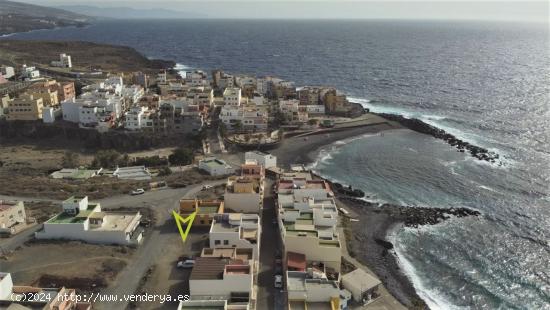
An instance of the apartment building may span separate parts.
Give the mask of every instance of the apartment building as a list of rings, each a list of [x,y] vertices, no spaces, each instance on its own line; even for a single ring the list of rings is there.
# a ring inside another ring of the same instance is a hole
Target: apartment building
[[[253,253],[253,257],[255,261],[259,261],[260,249],[260,244],[261,228],[259,216],[255,214],[227,213],[214,215],[209,234],[209,246],[214,249],[219,248],[231,248],[252,249]]]
[[[9,95],[5,95],[0,98],[0,119],[5,118],[8,111],[9,104],[11,101],[10,97]]]
[[[34,85],[34,87],[30,87],[27,93],[35,98],[42,98],[43,102],[43,105],[46,106],[55,107],[59,105],[59,98],[57,90],[51,88],[46,86],[42,83],[37,84],[39,85]]]
[[[199,70],[195,70],[195,71],[185,73],[185,79],[184,79],[186,84],[194,87],[199,86],[208,86],[209,84],[207,73],[203,71]]]
[[[191,300],[222,300],[228,303],[242,307],[241,309],[249,309],[249,304],[255,300],[255,292],[253,288],[253,266],[246,262],[226,258],[204,257],[198,257],[189,277],[190,296]]]
[[[242,98],[241,89],[239,88],[228,87],[227,89],[226,87],[223,93],[223,100],[226,106],[227,105],[236,106],[240,106]]]
[[[197,212],[194,220],[193,227],[211,227],[215,216],[224,212],[224,202],[215,200],[201,200],[194,198],[196,199],[181,199],[179,203],[179,214],[184,218],[189,217],[192,213]]]
[[[143,229],[139,226],[142,215],[138,212],[120,212],[102,211],[101,207],[99,203],[90,203],[87,196],[73,196],[62,202],[63,211],[44,223],[43,229],[35,233],[36,239],[54,239],[79,240],[90,243],[105,244],[136,245],[141,242],[143,234]]]
[[[140,130],[153,130],[155,122],[155,111],[149,109],[149,108],[141,106],[135,106],[137,107],[132,107],[129,111],[125,113],[124,124],[124,128],[131,131]]]
[[[77,301],[76,290],[63,287],[59,288],[42,288],[27,286],[17,286],[13,285],[13,281],[10,273],[0,272],[0,308],[14,310],[40,309],[47,310],[92,310],[92,303]],[[36,298],[28,298],[33,295]]]
[[[250,213],[259,213],[263,204],[263,182],[253,178],[238,176],[232,176],[228,178],[226,188],[224,195],[224,200],[226,208],[235,212]]]
[[[0,234],[4,234],[9,235],[17,233],[22,228],[26,227],[27,221],[27,216],[25,210],[23,201],[0,201]]]
[[[304,124],[309,120],[309,116],[305,107],[306,106],[300,106],[300,101],[295,99],[288,100],[279,100],[279,112],[283,114],[287,123],[291,124]]]
[[[338,219],[338,213],[331,189],[324,180],[311,180],[302,177],[283,180],[280,180],[277,186],[278,198],[278,224],[286,253],[293,252],[305,255],[310,262],[320,262],[339,272],[341,265],[341,251],[340,240],[337,229]]]
[[[19,97],[14,99],[9,103],[8,110],[7,120],[12,121],[22,120],[25,121],[34,121],[42,119],[42,114],[44,106],[43,99],[29,94],[24,94]]]

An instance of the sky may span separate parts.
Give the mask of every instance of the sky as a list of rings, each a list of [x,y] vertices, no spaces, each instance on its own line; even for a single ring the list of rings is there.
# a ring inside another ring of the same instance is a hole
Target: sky
[[[144,9],[161,8],[192,13],[204,14],[211,18],[252,18],[261,19],[265,18],[346,19],[413,19],[460,20],[496,20],[542,22],[548,22],[550,13],[549,8],[549,1],[503,1],[491,0],[487,1],[443,0],[422,1],[414,0],[386,1],[362,0],[301,0],[297,1],[279,0],[161,0],[154,1],[135,0],[14,0],[48,6],[73,5],[88,5],[102,7],[130,7],[136,9]]]

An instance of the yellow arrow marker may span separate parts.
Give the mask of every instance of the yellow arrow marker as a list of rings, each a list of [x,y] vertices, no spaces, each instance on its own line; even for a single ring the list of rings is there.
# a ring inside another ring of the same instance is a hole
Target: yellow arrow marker
[[[174,211],[173,210],[173,215],[175,219],[179,232],[182,238],[183,243],[185,243],[187,237],[192,225],[195,218],[197,212],[196,211],[191,214],[185,218],[184,218]],[[182,227],[182,223],[185,224],[187,223],[187,228],[186,226],[185,232]]]

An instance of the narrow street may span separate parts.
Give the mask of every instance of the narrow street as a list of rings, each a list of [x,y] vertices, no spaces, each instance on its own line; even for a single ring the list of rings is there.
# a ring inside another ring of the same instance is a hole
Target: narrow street
[[[276,217],[276,210],[273,192],[273,181],[266,178],[265,186],[264,205],[262,212],[262,230],[260,256],[260,269],[258,278],[257,309],[285,309],[284,293],[274,287],[274,275],[275,257],[277,253],[281,253],[281,245],[280,236],[277,225],[272,222]]]

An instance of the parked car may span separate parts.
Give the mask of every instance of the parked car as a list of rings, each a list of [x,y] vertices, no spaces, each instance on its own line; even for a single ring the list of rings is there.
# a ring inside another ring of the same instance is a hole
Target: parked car
[[[136,189],[131,192],[131,195],[140,195],[145,193],[145,190],[140,188],[138,189]]]
[[[282,288],[283,286],[283,281],[282,283],[283,278],[282,275],[275,275],[274,287],[277,288]]]
[[[207,190],[212,188],[212,185],[203,185],[202,190],[204,190],[202,191]]]
[[[282,275],[283,272],[282,267],[280,264],[275,264],[275,266],[274,270],[276,275]]]
[[[195,261],[193,260],[187,260],[183,261],[179,261],[177,264],[177,267],[180,268],[186,269],[190,269],[194,267]]]

